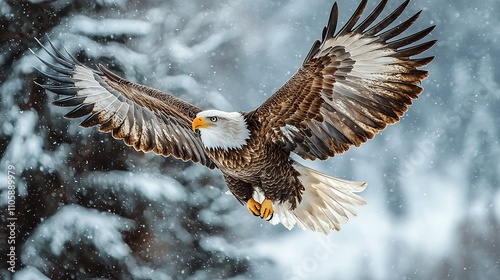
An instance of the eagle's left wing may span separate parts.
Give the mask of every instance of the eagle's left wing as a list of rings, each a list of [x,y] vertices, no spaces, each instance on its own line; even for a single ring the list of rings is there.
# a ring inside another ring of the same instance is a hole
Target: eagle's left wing
[[[408,46],[423,38],[433,30],[434,26],[400,39],[389,41],[403,32],[415,22],[420,12],[398,25],[388,30],[384,30],[399,17],[410,1],[407,0],[388,16],[371,27],[386,5],[387,0],[383,0],[365,20],[355,27],[368,2],[363,0],[351,18],[335,36],[338,12],[337,2],[333,7],[328,24],[323,31],[322,41],[316,41],[298,72],[272,96],[248,115],[261,123],[269,141],[281,143],[289,150],[306,159],[324,159],[347,150],[352,145],[359,146],[388,125],[397,122],[412,102],[423,90],[418,84],[428,75],[427,71],[417,69],[433,61],[433,57],[411,58],[433,46],[436,41],[425,42],[418,45]]]
[[[47,72],[39,71],[46,77],[58,83],[54,84],[39,85],[48,90],[66,97],[54,101],[54,105],[66,107],[76,107],[64,117],[73,118],[88,117],[79,124],[83,127],[99,126],[99,131],[111,133],[114,138],[123,140],[125,144],[143,152],[153,152],[160,155],[167,156],[171,155],[182,160],[199,163],[213,169],[215,165],[205,152],[201,142],[191,128],[191,122],[201,109],[172,95],[166,93],[159,90],[125,80],[99,64],[99,69],[92,69],[82,64],[67,52],[67,56],[58,51],[49,39],[53,53],[39,43],[55,61],[56,65],[42,59],[33,52],[45,65],[54,70],[54,74]]]

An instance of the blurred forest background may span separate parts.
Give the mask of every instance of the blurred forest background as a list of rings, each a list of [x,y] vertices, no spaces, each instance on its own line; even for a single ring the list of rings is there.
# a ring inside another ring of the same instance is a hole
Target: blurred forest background
[[[496,0],[412,1],[400,22],[420,10],[425,11],[410,32],[435,24],[437,28],[430,36],[440,42],[424,55],[435,55],[436,59],[428,68],[431,76],[423,82],[424,92],[400,123],[388,128],[366,144],[328,161],[304,163],[328,174],[368,182],[368,189],[361,194],[370,202],[360,209],[359,216],[329,236],[271,225],[254,217],[231,196],[225,194],[227,189],[220,173],[174,159],[139,153],[95,129],[80,129],[77,121],[62,118],[67,109],[52,106],[55,95],[44,91],[32,82],[45,83],[34,67],[45,69],[28,49],[51,61],[33,39],[38,37],[46,46],[48,34],[59,49],[64,46],[81,61],[92,66],[101,63],[130,80],[161,89],[202,107],[226,110],[251,110],[273,93],[296,71],[314,40],[320,37],[333,1],[283,0],[228,1],[180,0],[158,1],[97,0],[29,1],[0,0],[0,203],[2,224],[7,224],[7,167],[15,166],[16,201],[16,274],[8,273],[5,259],[9,251],[7,226],[0,227],[0,275],[5,279],[247,279],[423,279],[496,279],[500,273],[500,146],[498,140],[500,136],[500,59],[500,2]],[[358,5],[358,1],[339,0],[340,22],[345,22]],[[403,2],[391,0],[383,16]],[[370,0],[368,10],[373,9],[379,1]]]

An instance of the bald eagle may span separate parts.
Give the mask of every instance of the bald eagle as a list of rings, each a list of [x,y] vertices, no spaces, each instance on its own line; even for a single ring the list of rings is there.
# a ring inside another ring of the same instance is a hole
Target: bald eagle
[[[418,84],[429,75],[426,70],[417,69],[430,63],[434,57],[411,58],[433,47],[436,40],[413,45],[433,31],[434,26],[398,39],[393,39],[412,25],[419,16],[421,11],[394,27],[388,28],[403,12],[410,2],[405,1],[384,19],[376,21],[388,2],[384,0],[358,25],[368,0],[362,0],[352,16],[337,33],[338,5],[334,2],[328,22],[323,30],[322,39],[315,42],[296,73],[258,108],[247,112],[225,112],[217,110],[204,110],[162,91],[128,81],[100,65],[95,70],[83,65],[67,51],[65,55],[48,40],[53,52],[37,41],[54,60],[55,64],[39,59],[55,72],[39,72],[58,83],[39,85],[47,90],[67,97],[54,101],[54,105],[76,107],[64,116],[68,118],[88,117],[79,124],[83,127],[99,126],[99,131],[111,133],[114,138],[120,139],[137,150],[194,162],[222,172],[230,192],[253,214],[274,224],[280,223],[290,230],[296,223],[301,228],[326,233],[340,229],[340,224],[357,214],[356,207],[367,203],[357,193],[365,189],[366,183],[345,180],[326,175],[298,163],[290,157],[292,153],[309,160],[323,160],[346,151],[353,145],[359,146],[390,124],[396,123],[423,90]]]

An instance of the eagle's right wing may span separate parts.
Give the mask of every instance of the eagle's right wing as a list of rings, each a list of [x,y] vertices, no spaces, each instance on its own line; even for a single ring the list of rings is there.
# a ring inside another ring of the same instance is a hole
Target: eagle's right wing
[[[165,156],[171,155],[182,160],[200,163],[210,168],[215,168],[215,164],[208,158],[198,137],[191,129],[191,122],[201,109],[173,96],[158,90],[125,80],[99,64],[99,70],[94,70],[82,64],[66,51],[69,58],[56,49],[49,39],[53,52],[48,51],[37,39],[37,41],[59,65],[54,65],[42,59],[33,52],[43,63],[56,72],[55,74],[39,71],[46,77],[59,83],[41,86],[45,89],[67,97],[54,101],[55,105],[64,107],[69,106],[75,108],[64,116],[68,118],[77,118],[88,116],[79,126],[88,127],[98,125],[101,132],[110,132],[114,138],[123,140],[127,145],[132,146],[139,151],[148,152],[152,151],[157,154]]]
[[[338,14],[337,2],[333,6],[329,21],[323,32],[322,41],[316,41],[299,70],[274,95],[270,97],[258,108],[248,114],[261,122],[266,139],[283,144],[287,150],[291,151],[306,159],[324,159],[345,152],[352,146],[358,146],[370,139],[388,125],[399,121],[412,102],[423,90],[419,83],[429,75],[426,70],[418,69],[432,61],[434,57],[413,58],[435,45],[435,40],[412,45],[428,35],[435,28],[433,26],[399,39],[394,38],[410,27],[419,16],[420,12],[392,28],[388,29],[389,25],[397,20],[410,2],[407,0],[386,17],[376,21],[389,0],[383,0],[365,20],[356,25],[367,5],[367,0],[362,1],[348,22],[336,33]]]

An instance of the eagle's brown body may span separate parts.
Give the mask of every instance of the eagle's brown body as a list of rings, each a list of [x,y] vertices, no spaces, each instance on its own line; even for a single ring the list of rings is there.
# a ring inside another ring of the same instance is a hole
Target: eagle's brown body
[[[325,159],[344,152],[352,146],[359,146],[388,125],[397,122],[423,90],[419,84],[428,75],[427,71],[419,69],[432,61],[434,57],[412,58],[433,46],[436,41],[413,44],[430,34],[434,26],[401,38],[396,38],[411,26],[419,16],[420,12],[389,29],[410,3],[406,0],[384,19],[377,20],[388,1],[384,0],[358,25],[368,0],[362,1],[346,24],[336,33],[339,6],[335,3],[321,39],[315,42],[300,68],[282,87],[255,110],[248,112],[226,112],[202,109],[162,91],[127,81],[100,65],[98,70],[93,70],[77,61],[74,57],[63,55],[49,40],[54,52],[47,51],[57,65],[41,60],[58,74],[42,73],[48,78],[61,83],[57,85],[41,85],[46,89],[68,97],[54,101],[57,106],[77,106],[65,116],[75,118],[87,116],[80,126],[87,127],[98,125],[100,131],[107,132],[138,150],[195,162],[210,168],[220,169],[230,190],[240,202],[246,203],[252,213],[265,217],[274,210],[273,224],[280,223],[290,229],[297,223],[300,227],[327,233],[333,229],[339,230],[341,222],[356,214],[355,207],[365,203],[363,199],[354,193],[364,190],[365,183],[348,181],[325,175],[294,162],[290,157],[291,152],[307,160]]]
[[[295,210],[296,205],[301,199],[301,192],[305,189],[298,178],[299,174],[292,166],[293,161],[290,157],[290,152],[285,150],[281,144],[266,141],[266,138],[257,134],[262,131],[261,124],[258,120],[252,119],[252,114],[244,114],[246,120],[251,134],[248,143],[239,150],[206,149],[206,153],[222,172],[226,181],[228,188],[240,202],[244,203],[251,198],[255,189],[260,189],[264,193],[265,197],[274,201],[284,202],[288,201]],[[287,186],[285,192],[283,186]],[[273,162],[270,166],[269,162]]]

